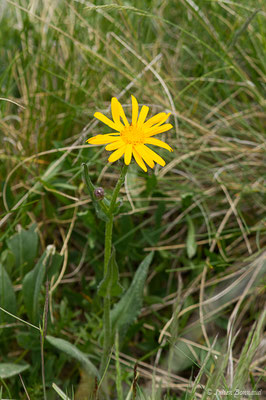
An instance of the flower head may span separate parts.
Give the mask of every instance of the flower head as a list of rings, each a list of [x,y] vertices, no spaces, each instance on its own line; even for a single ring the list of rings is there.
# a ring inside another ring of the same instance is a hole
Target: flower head
[[[105,193],[103,188],[102,187],[98,187],[94,190],[94,194],[97,200],[102,200],[104,197]]]
[[[105,149],[109,151],[113,151],[108,160],[110,162],[115,162],[124,155],[124,161],[126,165],[130,164],[133,155],[139,166],[146,172],[147,170],[146,164],[152,168],[155,166],[154,161],[164,167],[165,163],[163,159],[146,145],[153,145],[161,147],[170,151],[173,151],[169,145],[162,141],[153,137],[158,134],[165,132],[171,129],[172,125],[166,122],[170,114],[162,112],[145,121],[150,107],[143,105],[139,113],[139,106],[136,97],[132,96],[132,114],[131,123],[129,123],[122,106],[114,96],[111,101],[112,120],[108,118],[100,112],[96,112],[93,116],[117,132],[94,136],[86,141],[91,144],[106,145]]]

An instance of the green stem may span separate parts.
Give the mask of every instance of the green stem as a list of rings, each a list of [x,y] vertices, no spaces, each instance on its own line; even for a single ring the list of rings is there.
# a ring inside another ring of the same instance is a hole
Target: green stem
[[[113,228],[114,210],[119,192],[124,181],[128,168],[129,167],[125,165],[122,170],[120,176],[118,180],[112,196],[109,208],[109,217],[106,222],[105,233],[105,240],[104,263],[104,278],[106,275],[108,270],[108,266],[111,255],[112,245],[112,236]],[[101,358],[100,374],[104,374],[103,373],[107,364],[111,349],[111,342],[112,330],[110,318],[110,295],[104,297],[104,341],[102,359]]]
[[[122,381],[120,364],[119,359],[119,335],[117,330],[115,337],[115,350],[116,368],[116,382],[117,396],[117,400],[123,400],[123,394]]]
[[[100,369],[100,375],[102,376],[105,370],[108,361],[109,355],[111,348],[111,332],[110,311],[110,296],[105,296],[104,299],[104,305],[103,309],[104,313],[103,315],[104,335],[103,351],[102,355]]]
[[[42,329],[40,334],[41,348],[41,364],[42,376],[43,392],[44,400],[47,400],[46,389],[45,371],[44,358],[44,333]]]
[[[112,241],[113,221],[113,215],[110,215],[108,221],[106,222],[105,229],[105,242],[104,261],[104,277],[106,276],[108,268],[108,264],[111,256],[112,245]]]
[[[128,166],[126,165],[124,165],[123,170],[122,168],[121,174],[118,180],[115,188],[113,194],[110,205],[109,209],[109,213],[112,214],[113,214],[114,208],[116,203],[117,197],[119,193],[121,187],[125,180],[126,172],[127,174]]]

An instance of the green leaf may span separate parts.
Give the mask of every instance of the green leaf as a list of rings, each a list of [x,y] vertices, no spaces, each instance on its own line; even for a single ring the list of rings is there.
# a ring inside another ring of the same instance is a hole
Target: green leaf
[[[195,230],[193,222],[190,216],[188,215],[187,214],[186,219],[188,226],[188,231],[187,235],[186,244],[187,254],[190,259],[194,257],[196,253],[197,247],[195,235]]]
[[[61,266],[63,262],[64,257],[58,253],[56,252],[55,251],[51,257],[48,268],[48,276],[49,282],[52,278],[52,277],[58,274],[60,270]]]
[[[4,309],[8,311],[13,314],[16,314],[16,298],[12,283],[5,269],[0,262],[0,306]],[[13,318],[9,316],[1,311],[0,312],[0,323],[12,321],[13,323]]]
[[[54,187],[62,189],[66,189],[73,190],[73,191],[77,190],[77,187],[73,185],[63,182],[54,182]]]
[[[54,382],[52,385],[53,388],[57,393],[60,397],[61,399],[66,400],[72,400],[57,386]]]
[[[37,255],[38,245],[38,236],[35,230],[36,226],[34,223],[29,230],[22,229],[17,233],[7,240],[7,247],[11,250],[15,257],[15,267],[20,269],[22,277],[25,270],[26,272],[32,268],[35,259]]]
[[[154,252],[150,252],[144,259],[139,266],[136,272],[133,280],[130,286],[124,295],[111,312],[111,321],[113,333],[118,329],[120,334],[120,336],[125,334],[128,327],[132,324],[139,314],[142,306],[143,300],[143,293],[145,282],[148,272],[153,256]]]
[[[155,174],[150,174],[152,175],[148,175],[146,181],[146,188],[147,196],[151,195],[154,191],[156,188],[158,181],[157,183],[157,178]]]
[[[43,181],[47,183],[53,179],[55,177],[56,177],[62,168],[62,161],[64,161],[59,159],[50,163],[47,169],[43,175],[41,176],[40,181]]]
[[[145,296],[144,298],[144,302],[148,304],[148,305],[159,304],[163,304],[164,302],[163,298],[162,298],[158,296],[154,296],[150,295],[151,296]]]
[[[108,222],[109,217],[105,214],[100,206],[100,202],[101,203],[106,206],[109,202],[107,199],[102,199],[104,200],[95,201],[93,202],[95,209],[97,217],[102,220],[106,222],[107,220]]]
[[[98,295],[103,297],[108,296],[118,296],[123,292],[123,288],[119,283],[119,275],[118,268],[115,257],[115,250],[114,248],[110,259],[111,260],[109,260],[107,273],[103,280],[100,283],[98,287]]]
[[[193,198],[193,194],[192,192],[188,192],[181,195],[181,201],[182,209],[183,211],[187,209],[187,208],[191,206]]]
[[[10,185],[6,181],[2,181],[4,182],[1,182],[1,186],[0,190],[2,194],[5,185],[6,187],[6,193],[5,198],[6,196],[6,202],[9,210],[12,209],[13,205],[14,205],[15,201]]]
[[[5,249],[2,253],[0,259],[0,263],[4,266],[6,271],[10,274],[11,271],[15,264],[15,257],[13,253],[13,252],[8,249]]]
[[[33,323],[38,324],[40,316],[39,303],[41,288],[47,271],[48,275],[54,267],[54,260],[57,268],[62,261],[62,257],[55,253],[55,247],[50,245],[43,254],[36,265],[33,270],[28,273],[23,280],[22,285],[22,291],[25,305],[27,313],[30,319]]]
[[[12,377],[21,373],[30,367],[31,366],[27,364],[19,365],[21,364],[7,363],[0,363],[0,378],[3,379]]]
[[[75,346],[69,342],[63,339],[58,338],[51,336],[46,336],[46,340],[53,346],[59,350],[63,352],[69,356],[80,362],[82,366],[89,376],[90,375],[91,375],[99,377],[99,374],[97,369],[96,368],[84,353],[82,352]]]
[[[16,336],[16,340],[20,348],[31,351],[38,352],[40,348],[40,332],[36,330],[30,330],[30,332],[27,328],[27,331],[23,331],[17,332]]]
[[[88,167],[85,162],[84,164],[83,162],[84,178],[84,179],[92,201],[94,207],[98,218],[106,222],[108,221],[109,217],[108,215],[107,215],[110,202],[105,198],[102,200],[98,200],[95,198],[94,191],[97,188],[92,184],[88,171]]]
[[[122,199],[118,199],[116,202],[116,203],[113,210],[113,215],[117,215],[122,207],[123,205],[123,201]]]

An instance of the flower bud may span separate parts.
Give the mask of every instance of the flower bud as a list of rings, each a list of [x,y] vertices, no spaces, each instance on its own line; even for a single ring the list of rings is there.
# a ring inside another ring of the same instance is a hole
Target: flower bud
[[[94,194],[97,200],[102,200],[104,198],[105,192],[104,194],[104,189],[101,187],[99,187],[94,190]]]

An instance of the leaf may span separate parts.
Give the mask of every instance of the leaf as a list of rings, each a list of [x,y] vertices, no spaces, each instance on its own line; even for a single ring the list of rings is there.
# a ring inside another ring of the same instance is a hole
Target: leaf
[[[57,188],[64,189],[74,190],[73,191],[77,190],[77,187],[73,185],[69,184],[65,182],[54,182],[54,186]]]
[[[98,295],[103,297],[108,296],[118,296],[123,292],[123,288],[119,283],[119,275],[118,268],[115,257],[115,250],[114,248],[110,259],[111,260],[109,260],[107,273],[103,280],[100,283],[98,287]]]
[[[88,171],[88,167],[86,163],[83,163],[84,177],[84,179],[92,201],[94,207],[98,218],[106,222],[108,221],[109,217],[106,213],[109,207],[109,201],[105,198],[102,200],[97,200],[94,194],[94,190],[97,188],[92,184]]]
[[[45,252],[40,259],[34,269],[27,274],[24,279],[22,285],[22,291],[25,305],[28,316],[33,323],[38,323],[39,315],[39,298],[41,289],[46,271],[45,268],[48,257],[47,251]]]
[[[197,247],[196,241],[195,238],[195,230],[193,222],[190,216],[188,215],[187,214],[186,219],[188,226],[188,231],[187,235],[186,244],[187,254],[190,259],[194,257],[196,253]]]
[[[151,296],[145,296],[144,299],[145,303],[149,304],[147,305],[159,304],[163,304],[164,302],[164,301],[161,297],[157,296],[149,295]]]
[[[5,269],[0,262],[0,306],[4,309],[8,311],[13,314],[16,314],[16,298],[12,283]],[[14,319],[1,311],[0,312],[0,323],[11,321]]]
[[[113,215],[117,215],[122,207],[123,205],[123,201],[122,199],[118,199],[116,202],[115,206],[113,210]]]
[[[40,335],[39,331],[35,330],[30,330],[30,332],[27,328],[27,331],[23,331],[17,332],[16,336],[16,340],[19,346],[23,349],[38,352],[40,348]]]
[[[7,240],[7,247],[11,250],[15,257],[15,267],[20,269],[22,277],[24,275],[24,271],[28,271],[32,268],[35,259],[37,255],[38,245],[38,236],[36,232],[35,233],[36,224],[33,224],[29,230],[22,229]]]
[[[45,276],[46,272],[50,273],[51,269],[52,271],[54,262],[58,268],[59,257],[62,263],[62,257],[55,253],[55,247],[50,245],[49,245],[36,265],[33,270],[28,273],[23,280],[22,285],[22,291],[24,299],[25,306],[29,317],[32,322],[38,324],[40,315],[39,306],[39,301],[41,289]]]
[[[52,255],[48,268],[48,277],[49,281],[51,280],[53,276],[57,275],[59,271],[63,261],[64,257],[58,253],[56,252]]]
[[[144,259],[139,266],[136,272],[133,280],[130,286],[124,295],[111,312],[111,322],[113,333],[118,329],[122,335],[126,333],[128,326],[132,324],[139,314],[142,306],[143,300],[143,293],[145,282],[148,272],[149,267],[151,263],[153,256],[154,252],[150,252]]]
[[[45,182],[47,183],[53,179],[55,177],[56,177],[62,168],[62,161],[64,160],[59,159],[50,163],[49,166],[43,175],[41,176],[40,180]]]
[[[150,176],[149,174],[146,180],[146,190],[147,196],[149,196],[153,193],[156,188],[158,181],[157,183],[157,178],[155,174],[151,174]]]
[[[57,386],[54,382],[52,385],[53,388],[57,393],[60,397],[61,399],[66,400],[72,400]]]
[[[21,373],[30,367],[30,365],[28,364],[23,364],[23,365],[11,363],[0,363],[0,378],[3,379],[12,377]]]
[[[0,263],[4,266],[6,271],[10,274],[11,271],[15,264],[15,257],[13,253],[13,252],[8,249],[5,249],[2,253],[0,259]]]
[[[4,187],[5,185],[6,187],[6,191],[5,189],[6,195],[5,193],[6,201],[7,205],[9,210],[13,208],[15,201],[10,185],[6,181],[2,181],[1,183],[1,187],[0,190],[2,194]]]
[[[159,228],[163,226],[162,222],[162,218],[166,209],[166,207],[165,202],[159,202],[158,206],[155,213],[155,224],[157,230]],[[160,235],[160,232],[159,233]]]
[[[84,353],[82,352],[75,346],[69,342],[63,339],[58,338],[51,336],[46,336],[46,340],[53,346],[59,350],[63,352],[69,356],[80,362],[82,366],[87,373],[89,375],[93,375],[98,377],[99,379],[99,374],[97,369],[96,368]]]
[[[187,192],[181,195],[181,200],[182,210],[184,211],[191,206],[193,198],[193,193],[191,192]]]

